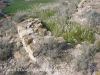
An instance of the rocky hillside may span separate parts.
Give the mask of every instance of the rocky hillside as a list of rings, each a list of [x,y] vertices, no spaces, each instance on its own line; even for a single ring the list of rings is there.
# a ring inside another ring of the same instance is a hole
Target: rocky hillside
[[[35,72],[40,74],[40,70],[45,70],[46,74],[49,75],[81,75],[85,74],[88,75],[98,75],[99,73],[99,62],[96,58],[98,57],[98,53],[96,53],[96,50],[98,50],[97,43],[99,42],[97,41],[93,44],[85,43],[85,42],[81,45],[82,44],[78,44],[74,49],[69,45],[67,43],[63,38],[64,37],[58,37],[52,36],[50,31],[49,31],[45,28],[44,28],[42,23],[40,22],[42,21],[37,18],[31,18],[21,22],[18,26],[18,32],[20,37],[22,41],[23,46],[25,49],[27,53],[31,59],[33,63],[35,63],[40,66],[37,72]],[[34,70],[33,73],[34,75]],[[86,73],[84,72],[87,71]],[[88,46],[90,47],[87,47]]]
[[[78,5],[77,10],[78,10],[74,15],[73,13],[73,17],[76,22],[78,22],[83,25],[91,25],[96,26],[100,25],[100,21],[99,23],[100,17],[100,0],[85,0],[81,1]]]
[[[38,4],[34,6],[26,11],[20,11],[16,12],[14,16],[13,16],[11,21],[6,18],[3,19],[2,24],[0,24],[0,75],[100,75],[100,38],[99,21],[100,17],[99,15],[100,1],[98,0],[74,0],[76,1],[70,0],[60,0],[62,1],[57,1],[53,3],[42,4]]]

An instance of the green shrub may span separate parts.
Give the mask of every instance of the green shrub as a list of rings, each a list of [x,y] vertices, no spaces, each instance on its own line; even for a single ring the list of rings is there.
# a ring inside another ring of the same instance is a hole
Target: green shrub
[[[48,72],[42,71],[40,71],[40,75],[46,75],[47,73]]]
[[[15,71],[11,74],[14,75],[27,75],[26,71]]]
[[[11,51],[7,50],[9,51],[0,51],[0,60],[3,60],[4,61],[8,59],[11,55]]]
[[[89,27],[83,27],[77,23],[75,22],[68,22],[64,25],[66,26],[58,27],[57,26],[55,22],[51,22],[49,23],[43,23],[44,26],[53,33],[53,35],[59,36],[63,36],[66,40],[68,42],[73,44],[77,44],[82,42],[85,41],[93,42],[95,40],[94,35],[97,31],[98,30],[96,30],[92,27],[87,28]]]
[[[30,60],[30,58],[24,58],[24,62],[29,62]]]
[[[4,15],[0,14],[0,19],[4,18]]]
[[[0,43],[0,49],[1,47],[0,54],[0,59],[1,61],[5,61],[9,58],[13,56],[12,55],[13,43],[9,43],[5,42],[7,43]]]
[[[94,59],[95,55],[97,52],[96,53],[97,48],[96,48],[95,44],[85,43],[82,45],[81,51],[82,49],[82,53],[77,59],[77,63],[76,67],[75,67],[77,71],[80,71],[84,73],[84,75],[86,75],[89,70],[91,74],[95,69],[96,64],[94,63]]]

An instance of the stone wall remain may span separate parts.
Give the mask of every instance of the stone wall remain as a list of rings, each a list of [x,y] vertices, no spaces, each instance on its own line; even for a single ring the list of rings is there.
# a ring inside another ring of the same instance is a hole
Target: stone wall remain
[[[37,18],[33,19],[35,18],[30,18],[22,22],[18,25],[18,32],[20,39],[21,37],[22,43],[26,51],[29,55],[30,58],[35,62],[36,62],[36,57],[33,56],[34,52],[37,52],[39,50],[40,46],[40,44],[45,43],[43,42],[48,43],[50,40],[50,38],[54,38],[54,35],[53,37],[50,31],[49,31],[45,28],[43,26],[41,22],[42,21]],[[59,43],[66,41],[61,37],[55,38],[55,39],[59,41],[57,42],[61,42]]]

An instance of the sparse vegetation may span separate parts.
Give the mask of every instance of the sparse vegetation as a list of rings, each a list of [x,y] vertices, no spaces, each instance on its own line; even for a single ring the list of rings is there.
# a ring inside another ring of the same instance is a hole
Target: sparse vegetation
[[[35,7],[30,11],[31,12],[33,11],[33,13],[30,13],[28,12],[28,13],[24,15],[29,15],[26,17],[38,17],[43,21],[43,25],[49,30],[54,34],[52,35],[59,36],[63,36],[66,40],[68,42],[73,44],[77,44],[82,42],[84,41],[88,41],[92,43],[92,41],[93,43],[95,39],[94,36],[95,33],[99,33],[99,30],[98,30],[91,26],[87,27],[82,26],[78,23],[71,21],[69,20],[72,18],[70,18],[72,14],[68,14],[71,13],[66,11],[70,11],[73,13],[74,11],[75,10],[74,9],[68,8],[64,9],[62,8],[66,6],[62,4],[60,4],[56,7],[57,6],[52,6],[51,9],[49,9],[47,4],[47,7],[42,5]],[[23,18],[23,15],[19,14],[18,13],[20,12],[16,13],[16,17],[18,15],[20,15],[20,18]],[[64,13],[61,11],[64,10]],[[18,20],[20,20],[19,17]],[[73,10],[73,11],[71,11],[71,10]]]

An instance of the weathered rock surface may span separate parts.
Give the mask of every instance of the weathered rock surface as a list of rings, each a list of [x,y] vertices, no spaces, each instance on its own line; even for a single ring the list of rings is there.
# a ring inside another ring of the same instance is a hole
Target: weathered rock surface
[[[17,51],[16,53],[15,51],[14,57],[17,59],[22,58],[21,54]]]
[[[82,0],[79,4],[77,9],[78,11],[74,14],[73,15],[73,20],[83,25],[92,25],[96,26],[100,25],[100,0]]]

